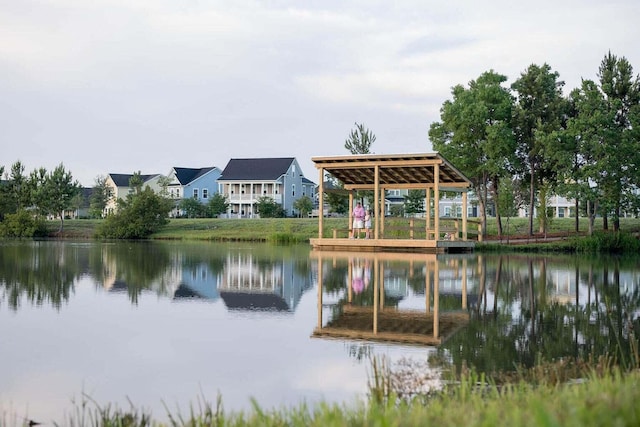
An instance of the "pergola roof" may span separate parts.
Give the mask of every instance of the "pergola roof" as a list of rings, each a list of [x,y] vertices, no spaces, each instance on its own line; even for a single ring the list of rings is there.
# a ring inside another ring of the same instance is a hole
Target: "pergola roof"
[[[439,171],[438,178],[439,186],[452,188],[461,187],[465,188],[471,185],[470,180],[437,152],[430,153],[402,154],[387,154],[383,155],[373,154],[321,157],[313,157],[312,160],[318,169],[322,168],[341,181],[346,189],[367,188],[373,188],[375,181],[375,168],[378,167],[379,185],[383,188],[423,188],[434,184],[435,180],[434,170],[437,163]]]

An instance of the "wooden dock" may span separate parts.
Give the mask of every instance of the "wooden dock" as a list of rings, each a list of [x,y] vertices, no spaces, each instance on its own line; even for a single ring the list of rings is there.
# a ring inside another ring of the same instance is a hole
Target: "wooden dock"
[[[450,253],[473,252],[475,245],[474,241],[464,240],[438,240],[416,239],[360,239],[338,238],[311,238],[310,243],[314,250],[335,251],[378,252],[401,252],[424,253]]]

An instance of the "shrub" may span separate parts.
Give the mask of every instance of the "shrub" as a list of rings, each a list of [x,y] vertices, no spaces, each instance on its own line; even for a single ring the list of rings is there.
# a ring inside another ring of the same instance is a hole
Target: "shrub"
[[[46,224],[44,220],[36,218],[29,212],[25,210],[21,210],[13,214],[7,214],[3,222],[0,223],[0,236],[13,238],[32,237],[39,237],[46,236],[47,232],[46,228]]]

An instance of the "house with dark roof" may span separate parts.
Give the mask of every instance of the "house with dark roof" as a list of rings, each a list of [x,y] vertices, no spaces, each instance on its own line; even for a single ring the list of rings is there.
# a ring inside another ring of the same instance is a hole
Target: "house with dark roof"
[[[194,198],[203,204],[207,204],[209,200],[214,194],[218,193],[218,185],[217,181],[222,172],[218,167],[212,166],[211,167],[197,168],[173,167],[168,175],[169,183],[167,187],[168,194],[176,203],[176,207],[172,213],[172,216],[180,216],[182,213],[178,207],[180,200],[187,198]]]
[[[226,166],[218,180],[220,194],[226,195],[229,205],[227,214],[229,217],[246,218],[259,217],[256,206],[260,198],[267,196],[282,206],[287,216],[294,216],[296,213],[293,207],[294,202],[305,195],[314,200],[315,184],[305,177],[296,159],[292,157],[284,158],[255,158],[231,159]]]
[[[117,209],[117,201],[120,199],[126,199],[127,195],[133,192],[134,190],[129,184],[129,183],[134,174],[123,174],[109,173],[105,182],[109,192],[109,197],[106,206],[104,210],[104,214],[114,213]],[[149,187],[154,191],[158,193],[160,192],[159,178],[163,175],[159,174],[151,174],[149,175],[139,175],[143,183],[143,188]]]

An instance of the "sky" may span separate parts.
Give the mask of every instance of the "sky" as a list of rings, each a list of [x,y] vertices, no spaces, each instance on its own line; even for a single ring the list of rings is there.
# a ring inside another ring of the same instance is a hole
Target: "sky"
[[[316,0],[306,1],[268,0],[0,0],[0,163],[7,171],[15,161],[23,162],[26,174],[41,167],[51,171],[61,163],[83,186],[92,187],[97,177],[115,173],[169,174],[172,167],[225,167],[231,158],[296,157],[306,177],[317,183],[319,177],[311,157],[349,154],[343,144],[356,123],[363,124],[377,137],[370,150],[377,154],[421,153],[434,151],[428,137],[429,126],[440,119],[439,109],[451,96],[451,87],[477,79],[485,71],[493,70],[506,76],[509,86],[532,64],[548,64],[564,83],[564,95],[580,85],[581,79],[597,79],[598,66],[608,52],[625,59],[640,73],[640,3],[636,0],[541,0],[536,2],[459,0],[363,1]]]

